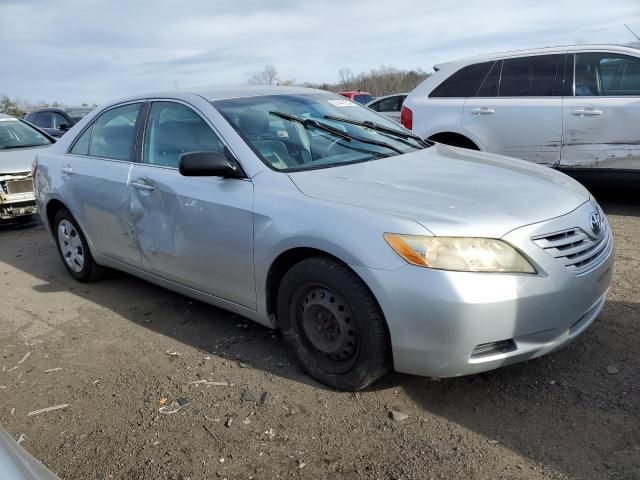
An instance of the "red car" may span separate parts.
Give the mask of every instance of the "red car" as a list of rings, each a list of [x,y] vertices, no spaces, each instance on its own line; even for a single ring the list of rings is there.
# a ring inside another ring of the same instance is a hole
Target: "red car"
[[[373,100],[372,96],[369,92],[363,91],[346,91],[344,92],[337,92],[341,95],[357,103],[366,104]]]

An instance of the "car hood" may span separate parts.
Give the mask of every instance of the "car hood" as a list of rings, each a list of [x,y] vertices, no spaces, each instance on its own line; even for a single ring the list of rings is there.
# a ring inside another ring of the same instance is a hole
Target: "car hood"
[[[412,219],[439,236],[472,236],[500,238],[515,228],[549,219],[571,212],[590,198],[588,191],[573,179],[550,168],[519,160],[437,144],[430,148],[403,155],[337,167],[290,173],[289,176],[302,193],[310,197],[364,208]]]
[[[45,145],[47,146],[12,149],[8,150],[0,150],[0,175],[9,174],[28,172],[31,170],[32,163],[39,152],[50,147],[50,145]]]

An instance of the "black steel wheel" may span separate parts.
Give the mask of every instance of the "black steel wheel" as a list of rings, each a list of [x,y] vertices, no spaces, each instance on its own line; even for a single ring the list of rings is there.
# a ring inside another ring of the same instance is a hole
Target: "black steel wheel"
[[[302,261],[295,265],[285,274],[278,292],[278,321],[286,341],[306,370],[312,377],[334,388],[345,390],[358,390],[372,383],[385,373],[390,367],[390,350],[386,324],[375,299],[364,283],[347,267],[329,258],[313,257]]]

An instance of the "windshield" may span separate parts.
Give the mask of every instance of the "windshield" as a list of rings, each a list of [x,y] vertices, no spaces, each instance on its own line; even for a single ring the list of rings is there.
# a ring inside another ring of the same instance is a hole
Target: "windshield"
[[[369,109],[337,95],[317,93],[318,94],[257,96],[214,101],[213,105],[235,129],[265,164],[274,169],[282,171],[295,171],[329,167],[393,156],[425,148],[426,144],[412,137],[411,133],[398,124],[384,118]],[[367,121],[368,125],[357,125]]]
[[[31,147],[48,145],[52,143],[48,138],[27,124],[15,118],[0,118],[0,150]]]

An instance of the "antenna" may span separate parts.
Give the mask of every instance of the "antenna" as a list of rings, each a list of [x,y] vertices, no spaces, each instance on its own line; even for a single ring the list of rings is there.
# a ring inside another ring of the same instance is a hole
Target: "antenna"
[[[635,38],[639,41],[640,41],[640,36],[637,35],[628,25],[624,24],[623,24]]]

